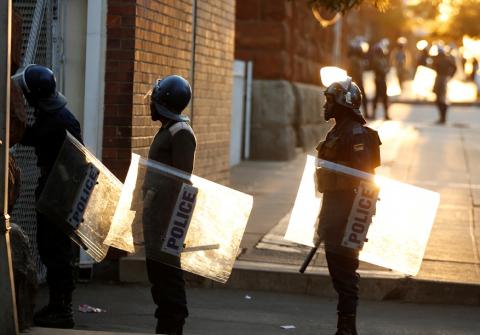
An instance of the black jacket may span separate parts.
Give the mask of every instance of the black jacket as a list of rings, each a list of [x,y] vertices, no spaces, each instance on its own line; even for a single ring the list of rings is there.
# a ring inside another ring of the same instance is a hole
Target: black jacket
[[[158,169],[147,167],[146,173],[143,185],[143,224],[145,248],[147,258],[158,260],[162,259],[168,262],[175,262],[170,264],[174,264],[179,260],[160,252],[159,241],[162,241],[168,227],[168,224],[180,190],[185,180],[179,180],[171,176],[161,173]],[[150,148],[148,158],[155,161],[174,167],[190,174],[193,170],[196,141],[193,131],[186,122],[170,122],[159,130],[154,139]]]
[[[190,173],[193,171],[195,148],[196,150],[196,140],[192,129],[184,122],[171,122],[161,128],[154,138],[148,154],[148,158]]]
[[[66,102],[59,105],[52,105],[51,109],[36,109],[36,119],[33,125],[27,127],[24,135],[20,143],[24,145],[34,147],[37,158],[37,166],[39,166],[41,171],[41,177],[47,177],[53,166],[66,136],[66,130],[82,143],[81,131],[80,124],[72,113],[65,107]]]
[[[322,207],[319,216],[319,224],[317,230],[319,240],[325,242],[325,248],[330,251],[348,255],[352,253],[352,249],[348,249],[341,246],[341,242],[345,229],[352,204],[355,197],[355,190],[359,183],[359,179],[324,169],[318,169],[317,174],[317,184],[319,191],[323,193]],[[346,117],[336,125],[328,134],[325,141],[320,143],[317,149],[319,158],[373,174],[375,168],[380,165],[380,154],[379,147],[381,143],[376,131],[364,126],[360,122]]]

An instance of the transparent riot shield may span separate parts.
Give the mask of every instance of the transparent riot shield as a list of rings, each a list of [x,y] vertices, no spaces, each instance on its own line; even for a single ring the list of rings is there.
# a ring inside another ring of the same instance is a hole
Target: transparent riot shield
[[[435,99],[435,94],[433,93],[433,89],[436,76],[436,72],[432,69],[425,66],[418,66],[415,73],[412,86],[412,91],[418,98],[429,99]]]
[[[436,214],[440,198],[438,193],[379,176],[373,175],[341,165],[309,156],[305,168],[286,234],[284,238],[291,241],[309,246],[317,246],[322,239],[326,244],[329,238],[336,239],[339,249],[358,251],[360,260],[411,275],[416,275],[419,271],[430,233]],[[354,192],[345,198],[334,195],[334,202],[327,198],[332,195],[327,192],[318,192],[319,184],[323,185],[333,182],[342,184],[349,183],[354,186]],[[328,236],[331,222],[336,225],[341,224],[341,228],[337,235]],[[324,208],[329,215],[319,215],[326,205],[332,209]],[[337,199],[346,199],[343,204]]]
[[[122,184],[102,163],[71,135],[68,133],[43,190],[37,202],[37,210],[59,225],[76,242],[96,261],[100,262],[106,256],[109,246],[103,243],[108,234],[114,213],[121,194]]]
[[[238,254],[240,244],[253,204],[253,198],[248,195],[157,162],[144,159],[134,154],[109,235],[105,243],[118,248],[139,254],[145,252],[146,257],[220,282],[226,282],[232,270],[234,262]]]

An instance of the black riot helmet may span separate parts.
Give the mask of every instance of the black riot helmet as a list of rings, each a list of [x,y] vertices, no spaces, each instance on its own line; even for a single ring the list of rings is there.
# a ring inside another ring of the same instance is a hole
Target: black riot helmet
[[[335,117],[335,105],[338,105],[352,112],[354,116],[359,117],[364,121],[360,108],[362,101],[362,94],[360,89],[357,84],[356,85],[349,76],[347,79],[341,81],[337,81],[328,86],[324,93],[326,97],[327,101],[325,108],[325,120]]]
[[[31,64],[19,69],[12,77],[13,81],[22,91],[30,105],[32,100],[36,101],[49,98],[56,95],[56,80],[53,72],[49,68],[35,64]]]
[[[189,121],[189,117],[181,115],[182,111],[186,108],[190,101],[192,94],[190,85],[187,80],[180,76],[176,75],[171,75],[157,81],[154,85],[151,94],[151,108],[152,112],[171,120],[178,121]]]

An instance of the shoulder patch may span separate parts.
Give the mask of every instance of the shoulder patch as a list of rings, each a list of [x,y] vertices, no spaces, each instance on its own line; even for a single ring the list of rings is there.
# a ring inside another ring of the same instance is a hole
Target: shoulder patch
[[[363,126],[359,125],[357,125],[353,127],[352,131],[354,135],[359,135],[363,134]]]
[[[357,143],[359,144],[354,144],[353,146],[353,150],[356,152],[365,150],[364,149],[364,144],[362,143]]]
[[[369,127],[364,127],[367,131],[370,137],[376,139],[378,143],[378,145],[381,145],[382,143],[380,139],[379,135],[377,131]]]
[[[176,123],[170,127],[168,129],[172,137],[181,130],[186,130],[192,134],[194,136],[195,136],[193,130],[187,122],[178,122]]]

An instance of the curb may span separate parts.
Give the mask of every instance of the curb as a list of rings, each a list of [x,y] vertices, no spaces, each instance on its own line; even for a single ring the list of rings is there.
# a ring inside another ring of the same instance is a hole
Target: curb
[[[60,335],[116,335],[120,334],[125,335],[148,335],[145,333],[140,333],[126,332],[128,333],[113,331],[97,331],[91,330],[69,329],[56,329],[48,328],[36,327],[32,327],[26,331],[19,334],[40,335],[53,335],[51,334]]]
[[[305,274],[298,273],[298,266],[242,261],[236,261],[231,275],[228,281],[223,284],[189,273],[185,273],[185,279],[189,288],[223,288],[287,293],[326,297],[336,299],[337,295],[333,289],[327,269],[322,267],[310,267]],[[379,301],[393,301],[415,303],[473,305],[480,306],[480,285],[450,282],[417,279],[389,271],[358,271],[361,277],[360,284],[360,299]],[[128,257],[120,260],[119,278],[121,282],[134,283],[148,283],[144,260],[140,258]]]
[[[394,99],[389,99],[390,103],[394,104],[395,103],[402,104],[423,105],[435,105],[435,101],[419,100],[402,99],[398,100]],[[476,107],[480,106],[480,101],[476,101],[478,102],[452,102],[448,105],[451,106],[476,106]]]

